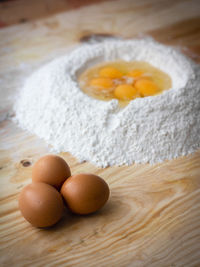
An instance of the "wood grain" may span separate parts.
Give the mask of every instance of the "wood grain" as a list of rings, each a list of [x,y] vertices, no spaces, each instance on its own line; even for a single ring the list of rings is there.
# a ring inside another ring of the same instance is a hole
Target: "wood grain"
[[[54,227],[47,229],[38,229],[33,227],[22,218],[18,209],[18,194],[25,185],[31,182],[31,174],[32,166],[37,159],[49,151],[44,142],[36,137],[18,128],[13,122],[8,119],[8,113],[12,115],[11,108],[16,91],[23,84],[24,78],[40,65],[68,51],[81,41],[87,41],[94,35],[119,36],[125,38],[131,38],[137,36],[153,36],[156,40],[171,45],[177,46],[198,62],[200,53],[199,2],[195,0],[189,1],[162,1],[152,0],[126,1],[108,1],[64,12],[51,17],[0,29],[0,77],[1,81],[0,92],[0,209],[0,266],[102,266],[159,267],[200,266],[200,151],[190,156],[151,166],[147,164],[118,167],[112,167],[104,169],[98,168],[87,162],[81,164],[68,153],[61,154],[67,161],[71,167],[72,173],[91,172],[102,176],[108,183],[111,189],[111,197],[107,205],[100,211],[90,216],[75,216],[66,211],[63,219]],[[18,9],[11,8],[9,14]]]
[[[50,0],[42,0],[44,1],[38,0],[31,1],[23,0],[8,1],[0,1],[0,27],[4,27],[15,24],[20,23],[24,23],[31,20],[31,21],[36,19],[41,18],[55,14],[59,12],[67,11],[89,5],[101,2],[107,0]]]

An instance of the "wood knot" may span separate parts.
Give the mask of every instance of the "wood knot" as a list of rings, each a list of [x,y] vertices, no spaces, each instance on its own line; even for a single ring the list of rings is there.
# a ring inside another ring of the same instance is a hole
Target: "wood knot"
[[[116,37],[115,35],[107,33],[82,33],[82,36],[80,36],[79,41],[82,43],[88,42],[101,41],[104,39],[107,39]]]
[[[21,160],[20,163],[25,167],[27,167],[31,165],[31,162],[25,159],[26,160]]]
[[[28,22],[28,19],[24,18],[21,18],[19,21],[19,23],[24,23]]]

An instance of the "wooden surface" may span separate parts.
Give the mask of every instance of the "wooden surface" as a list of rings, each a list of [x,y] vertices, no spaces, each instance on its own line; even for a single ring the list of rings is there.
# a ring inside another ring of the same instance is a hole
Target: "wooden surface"
[[[63,219],[55,226],[49,229],[38,229],[33,227],[24,220],[20,214],[17,200],[19,192],[26,184],[30,183],[32,164],[41,156],[49,152],[44,142],[36,137],[20,129],[8,119],[8,112],[12,116],[11,108],[16,91],[23,83],[25,77],[40,65],[73,48],[75,44],[89,39],[93,34],[121,36],[125,38],[131,38],[137,36],[152,36],[157,40],[167,44],[177,46],[195,60],[200,62],[200,19],[199,14],[200,6],[199,1],[176,1],[172,0],[166,1],[147,0],[131,1],[107,1],[79,8],[41,19],[9,27],[3,27],[0,31],[0,120],[0,266],[123,266],[138,267],[142,266],[163,267],[191,266],[200,266],[200,151],[190,156],[151,166],[147,164],[101,169],[87,163],[80,164],[68,153],[61,154],[71,166],[72,173],[87,172],[95,173],[101,176],[109,183],[111,190],[111,197],[107,205],[100,211],[90,216],[77,216],[66,213]],[[22,14],[17,12],[13,16],[18,19]],[[0,4],[0,14],[4,10]]]
[[[79,8],[82,6],[86,6],[91,4],[103,2],[104,1],[109,1],[107,0],[52,0],[36,0],[32,1],[22,0],[5,0],[1,3],[2,0],[0,0],[0,11],[1,9],[0,18],[0,27],[3,27],[19,23],[24,23],[28,21],[52,15],[57,13],[71,10]]]

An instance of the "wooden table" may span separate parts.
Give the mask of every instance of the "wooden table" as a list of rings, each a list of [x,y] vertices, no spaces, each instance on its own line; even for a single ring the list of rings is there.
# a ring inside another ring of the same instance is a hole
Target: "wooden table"
[[[118,167],[112,167],[104,169],[98,168],[89,163],[80,164],[68,153],[61,154],[71,166],[72,173],[87,172],[95,173],[101,176],[109,183],[111,190],[111,198],[107,205],[100,211],[90,216],[77,216],[66,213],[63,219],[55,226],[49,229],[38,229],[33,227],[23,219],[19,212],[17,199],[20,191],[27,184],[31,182],[31,174],[32,164],[41,156],[48,153],[48,149],[43,141],[32,135],[20,129],[8,118],[12,116],[12,109],[13,98],[22,85],[25,77],[40,65],[73,48],[75,44],[89,40],[94,35],[120,36],[124,38],[151,36],[162,43],[177,46],[196,61],[200,63],[200,0],[178,0],[158,1],[154,0],[128,1],[97,1],[93,4],[87,0],[87,6],[83,6],[81,1],[77,1],[75,6],[66,1],[42,1],[19,1],[0,3],[0,112],[0,257],[0,266],[106,266],[155,267],[200,266],[200,151],[192,155],[152,166],[147,164]]]

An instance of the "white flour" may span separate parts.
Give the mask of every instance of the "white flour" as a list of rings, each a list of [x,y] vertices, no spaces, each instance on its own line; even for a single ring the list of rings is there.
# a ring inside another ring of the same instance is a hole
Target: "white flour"
[[[192,153],[200,148],[200,68],[178,52],[172,48],[161,45],[151,40],[143,40],[115,41],[111,40],[96,44],[83,45],[69,54],[55,60],[40,69],[28,78],[19,96],[15,106],[16,115],[15,120],[21,127],[28,130],[42,138],[57,152],[64,151],[69,152],[81,161],[89,161],[98,166],[105,167],[109,165],[119,165],[135,163],[154,163]],[[172,88],[160,95],[156,96],[136,99],[123,109],[119,109],[117,100],[106,102],[93,99],[80,91],[76,78],[77,74],[85,68],[101,61],[112,61],[117,59],[146,61],[170,75],[172,79]]]

